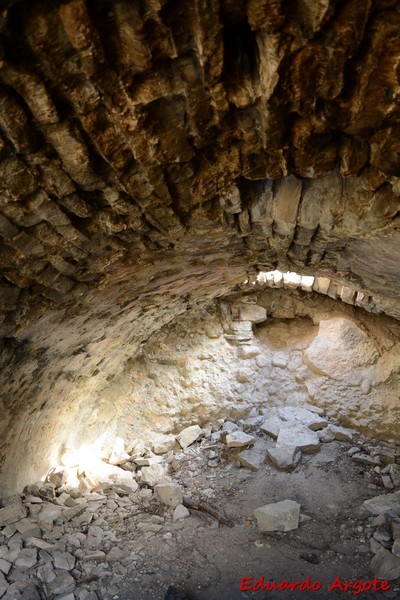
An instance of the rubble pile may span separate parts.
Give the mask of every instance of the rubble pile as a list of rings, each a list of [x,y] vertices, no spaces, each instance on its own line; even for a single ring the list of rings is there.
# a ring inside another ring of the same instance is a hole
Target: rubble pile
[[[400,485],[400,451],[393,445],[374,442],[327,419],[319,408],[311,405],[305,407],[286,407],[265,410],[260,414],[254,411],[246,418],[236,422],[219,419],[202,429],[197,423],[176,434],[159,435],[150,448],[138,439],[129,445],[118,437],[107,461],[101,461],[107,470],[96,476],[94,467],[68,466],[54,468],[43,482],[26,486],[22,494],[3,499],[3,505],[0,509],[0,599],[5,600],[39,600],[46,599],[69,600],[107,600],[121,598],[120,583],[133,572],[138,581],[145,575],[143,554],[152,537],[167,545],[181,540],[186,531],[195,526],[193,519],[205,507],[206,514],[200,526],[203,530],[229,524],[235,527],[248,526],[260,536],[295,530],[310,518],[296,498],[282,498],[277,502],[260,505],[250,514],[239,514],[231,523],[224,517],[229,510],[229,497],[219,495],[219,480],[228,471],[247,470],[251,476],[272,469],[290,474],[301,468],[304,460],[319,453],[322,447],[333,442],[340,444],[341,452],[368,475],[370,492],[381,488],[388,492],[365,500],[360,506],[365,524],[361,529],[369,540],[369,547],[359,550],[365,553],[372,552],[371,569],[375,576],[393,581],[400,578],[400,489],[394,492]],[[64,453],[63,460],[70,465],[77,460],[72,449]],[[78,483],[74,488],[66,482],[73,471]],[[199,485],[201,477],[209,486]]]

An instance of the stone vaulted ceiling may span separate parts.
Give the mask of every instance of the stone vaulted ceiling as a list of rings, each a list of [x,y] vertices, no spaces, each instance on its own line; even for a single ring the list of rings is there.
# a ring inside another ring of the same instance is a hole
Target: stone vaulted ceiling
[[[56,306],[87,304],[89,290],[122,284],[123,293],[134,298],[176,283],[178,295],[207,285],[240,283],[246,270],[280,267],[304,273],[328,273],[387,300],[389,313],[400,314],[394,306],[399,292],[400,109],[399,105],[400,3],[392,0],[361,1],[190,0],[34,1],[2,2],[0,82],[0,246],[2,334],[11,335],[17,324]],[[120,293],[112,301],[127,302]],[[195,280],[185,287],[184,278]]]
[[[31,415],[44,410],[49,394],[66,397],[66,381],[73,378],[71,365],[61,385],[59,376],[67,362],[79,361],[79,382],[87,378],[88,386],[118,370],[148,335],[199,300],[224,295],[251,275],[272,269],[324,276],[373,296],[381,312],[400,318],[400,159],[400,2],[396,0],[99,0],[10,0],[0,2],[0,328],[3,368],[15,366],[22,356],[30,356],[37,364],[26,380],[16,373],[3,389],[8,417],[3,423],[3,434],[13,419],[26,415],[27,403],[12,395],[12,384],[28,397]],[[30,437],[42,435],[46,429],[32,418]],[[20,446],[18,430],[6,448]],[[54,414],[42,415],[43,423],[54,422]]]

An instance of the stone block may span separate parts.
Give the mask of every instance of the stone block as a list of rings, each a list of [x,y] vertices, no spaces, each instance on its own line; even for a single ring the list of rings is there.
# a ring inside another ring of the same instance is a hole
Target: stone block
[[[181,504],[183,499],[181,486],[175,483],[166,483],[164,484],[157,484],[154,488],[154,497],[162,503],[172,507],[176,507]]]
[[[288,499],[275,503],[266,505],[255,509],[254,514],[257,521],[257,525],[260,531],[264,532],[279,531],[289,531],[298,528],[300,513],[300,504],[294,501]]]
[[[248,446],[255,443],[255,437],[251,436],[240,430],[226,434],[224,442],[227,448],[238,448]]]
[[[371,562],[371,570],[374,576],[384,580],[391,581],[400,578],[400,559],[382,546],[376,553]]]
[[[27,516],[27,511],[24,505],[23,507],[20,499],[14,501],[3,508],[0,509],[0,527],[6,526],[19,520]]]
[[[284,424],[281,426],[277,440],[277,445],[281,446],[298,447],[303,453],[309,453],[318,452],[320,449],[319,437],[317,433],[311,430],[306,426],[300,423],[296,424]]]
[[[279,469],[289,471],[294,470],[299,463],[301,458],[301,450],[297,447],[277,446],[274,448],[268,449],[267,453],[268,457],[275,467]]]
[[[182,430],[176,438],[183,450],[193,443],[201,436],[202,430],[198,425],[192,425]]]
[[[393,510],[398,513],[400,513],[400,491],[391,493],[379,495],[369,499],[363,502],[362,506],[369,512],[375,515],[378,515]]]
[[[275,439],[278,437],[281,426],[285,423],[276,415],[272,415],[265,420],[260,427],[260,430],[269,435]]]

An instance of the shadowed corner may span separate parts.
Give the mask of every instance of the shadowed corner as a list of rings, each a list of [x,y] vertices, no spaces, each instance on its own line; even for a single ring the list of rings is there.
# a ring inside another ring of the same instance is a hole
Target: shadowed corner
[[[180,590],[178,590],[175,586],[171,585],[168,589],[164,597],[164,600],[192,600],[192,599],[187,593],[187,592]]]

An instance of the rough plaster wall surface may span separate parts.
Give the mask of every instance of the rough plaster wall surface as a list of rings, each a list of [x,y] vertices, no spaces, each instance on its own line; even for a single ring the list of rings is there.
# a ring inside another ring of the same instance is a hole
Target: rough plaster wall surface
[[[245,322],[232,321],[222,313],[220,304],[213,305],[201,315],[187,315],[151,337],[144,347],[140,359],[130,367],[130,376],[135,382],[135,402],[126,402],[123,417],[129,421],[136,418],[139,425],[135,434],[151,436],[158,431],[170,433],[195,423],[205,426],[217,418],[246,418],[253,410],[261,412],[273,407],[311,403],[324,408],[330,416],[365,433],[400,442],[400,412],[398,404],[400,344],[393,342],[400,328],[397,322],[343,305],[339,307],[331,299],[307,298],[303,293],[290,297],[301,316],[285,319],[270,317],[264,323],[254,324],[247,340],[233,340],[229,334],[232,325]],[[281,292],[259,294],[259,304],[278,306],[290,298]],[[238,299],[225,303],[235,315]],[[121,420],[121,426],[128,437],[132,429],[124,427]],[[372,333],[379,329],[378,339]]]

